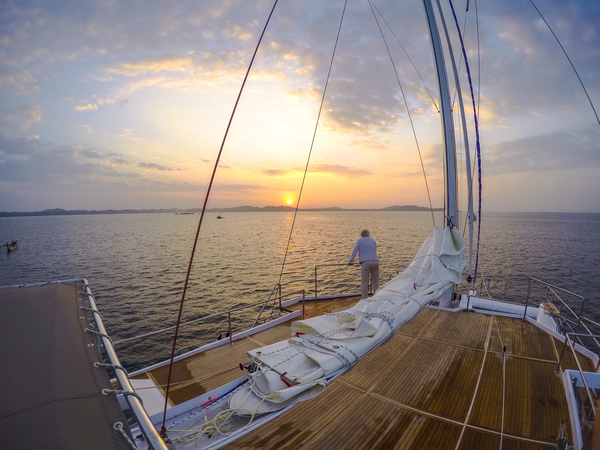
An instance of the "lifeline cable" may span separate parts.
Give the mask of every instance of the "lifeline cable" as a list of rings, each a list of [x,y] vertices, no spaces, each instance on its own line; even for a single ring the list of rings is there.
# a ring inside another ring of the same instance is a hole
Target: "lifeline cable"
[[[237,107],[254,61],[261,43],[278,1],[279,0],[275,0],[272,8],[261,34],[256,46],[245,76],[240,89],[225,132],[215,163],[206,194],[196,233],[183,289],[175,332],[170,360],[165,399],[162,424],[160,432],[161,437],[165,437],[167,429],[165,425],[170,383],[173,363],[180,322],[187,289],[196,248],[202,223],[208,200],[220,159]]]

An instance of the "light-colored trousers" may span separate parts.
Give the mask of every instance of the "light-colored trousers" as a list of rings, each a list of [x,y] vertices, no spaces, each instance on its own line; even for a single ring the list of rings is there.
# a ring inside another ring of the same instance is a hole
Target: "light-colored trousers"
[[[376,293],[379,287],[379,261],[375,260],[368,261],[361,262],[361,299],[367,299],[368,295],[369,277],[370,277],[372,285],[373,293]]]

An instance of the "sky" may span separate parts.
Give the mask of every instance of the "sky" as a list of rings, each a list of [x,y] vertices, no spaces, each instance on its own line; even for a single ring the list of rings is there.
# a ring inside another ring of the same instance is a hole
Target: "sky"
[[[35,211],[52,208],[93,209],[201,208],[239,89],[273,3],[265,0],[102,0],[0,1],[0,211]],[[375,15],[367,0],[348,0],[329,78],[328,73],[345,1],[280,0],[265,34],[226,139],[209,200],[208,207],[297,205],[301,188],[300,208],[378,208],[402,204],[443,207],[443,170],[438,91],[423,6],[419,0],[374,1]],[[477,104],[480,131],[483,210],[495,211],[600,212],[600,124],[568,59],[529,0],[477,1],[454,0],[465,41]],[[589,0],[534,0],[575,66],[592,102],[600,110],[600,2]],[[473,128],[473,108],[452,15],[447,17],[462,86],[468,127]],[[455,106],[456,141],[462,154],[464,145]],[[464,181],[465,159],[459,156],[460,180]],[[473,129],[468,133],[472,155],[476,139]],[[461,207],[465,208],[466,188],[461,188]]]

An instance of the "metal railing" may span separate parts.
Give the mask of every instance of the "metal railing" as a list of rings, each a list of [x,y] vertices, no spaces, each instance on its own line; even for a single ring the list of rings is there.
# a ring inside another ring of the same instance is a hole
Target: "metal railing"
[[[269,302],[270,296],[267,300],[263,300],[249,304],[237,307],[191,320],[181,324],[180,328],[186,325],[202,322],[207,320],[226,315],[231,316],[231,313],[254,307],[264,304]],[[114,345],[120,344],[140,339],[159,334],[175,329],[175,326],[171,326],[162,329],[128,338],[122,339],[114,342]]]
[[[167,447],[158,433],[142,404],[139,398],[135,395],[135,391],[129,380],[127,373],[123,370],[114,370],[118,383],[125,395],[124,396],[132,411],[143,434],[151,448],[155,450],[167,450]],[[88,282],[86,279],[80,280],[83,285],[84,291],[79,293],[86,297],[91,309],[93,317],[99,332],[100,339],[110,363],[117,368],[122,366],[114,348],[113,344],[107,334],[100,315],[95,313],[98,310]]]
[[[571,338],[571,336],[600,338],[600,335],[591,335],[584,333],[568,333],[565,334],[565,339],[563,347],[557,366],[556,373],[560,373],[560,366],[568,343],[568,345],[573,355],[582,381],[584,385],[587,396],[590,403],[595,421],[596,413],[596,407],[595,407],[597,399],[595,394],[595,390],[591,389],[590,388],[584,375],[584,372],[577,356],[577,352],[575,348],[575,344]]]
[[[280,311],[284,311],[284,308],[282,306],[282,299],[288,297],[298,297],[298,294],[301,294],[302,300],[302,318],[305,314],[305,302],[306,298],[305,294],[305,290],[301,290],[297,291],[291,292],[287,294],[279,294],[278,299],[279,303],[278,307],[273,306],[271,310],[271,315],[268,320],[272,320],[273,312],[277,309]],[[254,323],[253,328],[258,325],[262,314],[263,310],[261,310]]]
[[[314,280],[314,300],[317,301],[318,299],[318,270],[319,268],[328,267],[340,267],[344,266],[351,267],[355,267],[355,265],[354,264],[344,263],[338,263],[336,264],[326,264],[316,265],[314,271],[315,275]],[[371,286],[369,284],[369,290],[371,290]]]
[[[577,324],[575,332],[576,334],[578,332],[581,325],[581,320],[585,303],[584,297],[562,288],[535,278],[529,278],[525,308],[523,318],[525,319],[530,300],[532,287],[532,283],[536,283],[546,288],[546,294],[543,298],[547,301],[550,301],[548,293],[552,293],[554,297],[560,301],[561,305],[561,309],[558,314],[562,314],[562,308],[565,307],[571,314],[577,318]],[[580,300],[581,304],[579,310],[579,314],[575,313],[571,307],[565,302],[559,294],[559,292],[572,296]]]

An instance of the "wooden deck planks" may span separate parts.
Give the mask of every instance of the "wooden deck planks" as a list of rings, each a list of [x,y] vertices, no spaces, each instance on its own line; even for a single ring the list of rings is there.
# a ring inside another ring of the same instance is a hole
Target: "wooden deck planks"
[[[426,340],[417,340],[409,351],[399,356],[384,353],[385,348],[380,352],[382,360],[396,359],[396,370],[391,370],[383,374],[373,388],[374,392],[401,403],[437,414],[441,414],[453,419],[464,420],[478,378],[473,374],[478,374],[483,356],[483,352],[460,348]]]
[[[490,318],[488,315],[478,314],[470,312],[462,311],[453,313],[450,321],[446,314],[441,314],[437,316],[436,320],[426,326],[422,336],[426,338],[430,338],[451,344],[474,348],[483,350]]]
[[[403,369],[403,356],[411,352],[412,346],[418,341],[410,337],[399,334],[395,334],[390,341],[384,344],[385,352],[373,351],[361,360],[359,370],[351,370],[341,376],[341,379],[357,386],[365,390],[371,390],[376,383],[381,379],[386,379],[390,377],[390,372],[396,372]],[[393,355],[394,364],[390,364],[389,355]]]
[[[551,447],[550,435],[557,434],[561,419],[567,422],[565,398],[560,378],[554,373],[560,344],[533,325],[520,319],[469,313],[458,313],[426,308],[400,330],[387,342],[367,355],[351,370],[332,382],[320,396],[296,406],[272,421],[225,447],[229,449],[389,449],[444,449],[456,447],[462,428],[456,421],[463,422],[473,401],[473,408],[459,448],[499,449],[502,426],[503,377],[502,346],[507,345],[503,449],[534,450]],[[239,377],[239,371],[224,374],[219,372],[246,360],[244,352],[262,342],[268,344],[289,337],[289,322],[275,328],[206,354],[196,362],[187,362],[180,376],[205,377],[197,385],[204,390],[213,384],[220,385],[223,377]],[[548,442],[548,445],[518,440],[519,436]],[[574,365],[573,356],[565,353],[564,366]],[[485,356],[485,362],[477,395],[473,397]],[[488,328],[490,332],[487,357],[484,351]],[[588,369],[594,365],[585,358],[580,357]],[[491,432],[474,429],[470,426],[485,428]],[[318,309],[326,307],[324,301]]]
[[[506,403],[513,406],[505,419],[505,432],[519,436],[524,436],[540,440],[547,440],[558,432],[562,420],[567,424],[567,435],[571,436],[568,411],[561,376],[555,373],[555,365],[551,363],[515,358],[508,358],[506,368],[508,380],[513,380],[506,394]]]
[[[471,428],[467,428],[462,439],[458,450],[489,449],[499,449],[501,437],[497,434],[493,434],[477,430]],[[551,443],[541,444],[514,439],[508,436],[504,436],[502,439],[502,450],[541,450],[556,449],[556,443]]]
[[[428,327],[430,327],[432,322],[433,322],[440,311],[436,309],[429,308],[425,308],[418,313],[415,317],[406,324],[401,327],[396,333],[404,334],[409,335],[416,337],[420,336],[425,333]]]
[[[492,331],[490,338],[490,350],[501,354],[505,345],[508,352],[513,355],[555,361],[557,360],[551,337],[541,329],[530,323],[519,318],[515,318],[499,316],[491,317],[494,321]]]

